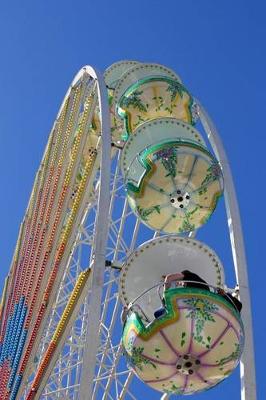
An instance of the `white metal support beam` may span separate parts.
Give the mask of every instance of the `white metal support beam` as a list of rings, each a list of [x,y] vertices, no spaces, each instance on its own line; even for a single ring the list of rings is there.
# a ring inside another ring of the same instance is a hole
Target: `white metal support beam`
[[[95,228],[95,242],[93,258],[92,277],[92,286],[89,307],[89,313],[87,331],[84,347],[83,360],[84,360],[81,373],[79,396],[80,400],[84,400],[92,398],[92,393],[94,373],[97,352],[98,350],[102,289],[104,280],[105,260],[105,253],[108,231],[108,220],[110,197],[111,152],[111,144],[110,121],[107,91],[103,77],[94,69],[88,66],[86,69],[91,76],[97,80],[97,84],[101,123],[102,134],[101,153],[101,165],[100,184],[98,202],[98,211]]]
[[[241,391],[241,400],[256,400],[256,386],[255,365],[253,341],[252,320],[252,315],[249,288],[247,267],[242,229],[239,208],[234,184],[230,167],[223,145],[216,128],[213,122],[201,104],[197,101],[201,121],[209,140],[215,154],[222,167],[225,184],[225,201],[230,238],[236,276],[240,291],[241,302],[243,303],[242,318],[244,323],[245,333],[245,346],[244,351],[240,365]]]

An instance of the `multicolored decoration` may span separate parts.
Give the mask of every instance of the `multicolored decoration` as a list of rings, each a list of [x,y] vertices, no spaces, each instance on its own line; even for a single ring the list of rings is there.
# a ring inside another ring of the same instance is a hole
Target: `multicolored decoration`
[[[178,140],[152,145],[135,157],[126,175],[126,185],[129,201],[132,208],[143,222],[153,229],[169,233],[180,233],[194,230],[202,225],[210,218],[223,191],[223,183],[221,169],[214,157],[203,147],[191,142]]]
[[[92,93],[91,81],[89,75],[82,69],[72,85],[66,96],[50,135],[48,144],[39,170],[36,177],[26,214],[21,227],[16,249],[12,263],[1,312],[0,335],[0,392],[1,400],[16,399],[25,371],[29,367],[31,358],[39,339],[47,313],[47,304],[52,301],[56,294],[55,290],[63,274],[66,260],[69,254],[67,250],[73,243],[72,234],[77,230],[84,211],[84,201],[93,192],[92,183],[99,164],[98,157],[98,146],[99,138],[93,134],[89,125],[94,104],[95,93]],[[55,351],[54,343],[49,351]]]
[[[130,169],[131,164],[135,157],[145,149],[155,144],[164,143],[170,140],[181,140],[195,143],[205,147],[205,142],[199,131],[189,124],[174,118],[166,117],[168,118],[160,118],[144,123],[134,131],[134,135],[130,135],[123,148],[120,160],[121,171],[124,176],[127,174],[127,170]]]
[[[133,311],[129,316],[123,329],[123,342],[125,354],[129,364],[139,378],[146,384],[159,391],[169,394],[193,394],[207,390],[219,383],[231,374],[238,364],[244,347],[244,334],[243,325],[239,314],[227,300],[211,292],[195,288],[178,288],[167,290],[164,295],[165,307],[165,312],[146,326],[138,313]]]
[[[119,101],[117,108],[119,116],[124,119],[125,127],[125,135],[127,137],[144,122],[163,117],[171,117],[194,125],[196,117],[196,108],[192,97],[184,86],[179,81],[166,77],[148,77],[137,82],[128,89]]]
[[[72,315],[75,305],[78,301],[86,284],[90,274],[90,269],[88,269],[82,272],[81,272],[77,280],[64,311],[56,328],[52,338],[40,362],[33,381],[30,388],[25,400],[31,400],[35,398],[36,392],[39,386],[47,367],[48,366],[63,335],[68,322]]]

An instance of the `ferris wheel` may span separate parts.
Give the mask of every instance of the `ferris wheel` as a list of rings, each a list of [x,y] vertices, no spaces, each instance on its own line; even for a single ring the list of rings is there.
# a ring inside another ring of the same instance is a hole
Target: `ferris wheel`
[[[213,123],[199,101],[192,96],[174,71],[159,64],[122,61],[112,65],[102,75],[90,66],[83,67],[73,81],[65,97],[51,132],[21,227],[15,252],[2,296],[0,328],[0,399],[74,399],[165,399],[208,391],[224,380],[240,365],[241,400],[256,400],[256,388],[250,299],[244,246],[237,200],[229,164],[221,140]],[[223,265],[218,253],[206,242],[195,238],[203,224],[207,233],[209,218],[215,219],[216,205],[224,200],[234,268],[235,284],[228,288],[227,272],[230,267]]]

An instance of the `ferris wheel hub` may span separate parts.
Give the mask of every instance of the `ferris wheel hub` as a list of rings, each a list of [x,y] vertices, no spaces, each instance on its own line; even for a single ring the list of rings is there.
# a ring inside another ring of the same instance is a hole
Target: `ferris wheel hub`
[[[177,193],[172,193],[170,196],[170,201],[172,204],[172,206],[178,209],[183,209],[189,206],[190,200],[191,197],[189,192],[185,191],[182,191],[182,189],[179,189],[175,192]]]
[[[181,374],[186,375],[191,375],[198,371],[200,367],[201,362],[197,355],[187,354],[183,355],[181,355],[179,356],[176,364],[176,368]]]

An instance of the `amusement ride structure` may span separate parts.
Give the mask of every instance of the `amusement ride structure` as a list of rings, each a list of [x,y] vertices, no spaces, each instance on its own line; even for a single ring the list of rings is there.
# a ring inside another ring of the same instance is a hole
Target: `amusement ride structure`
[[[16,247],[3,292],[0,313],[0,400],[31,399],[116,399],[169,398],[210,390],[229,376],[240,361],[241,400],[256,400],[256,395],[251,312],[246,262],[238,205],[229,165],[220,139],[212,122],[199,101],[191,95],[174,71],[158,64],[123,61],[114,64],[102,75],[89,66],[82,68],[69,88],[52,129],[20,230]],[[235,276],[235,287],[227,288],[225,271],[218,255],[209,245],[195,238],[198,229],[215,216],[215,207],[224,195]]]

